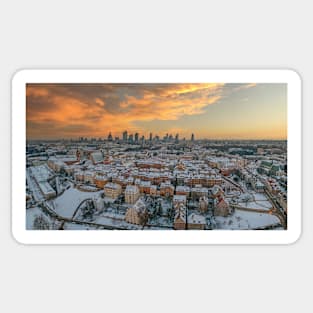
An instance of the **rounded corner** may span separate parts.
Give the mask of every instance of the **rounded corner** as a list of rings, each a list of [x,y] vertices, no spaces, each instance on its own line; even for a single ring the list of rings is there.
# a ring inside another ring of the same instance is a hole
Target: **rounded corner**
[[[23,77],[24,79],[26,73],[30,71],[26,69],[18,69],[12,74],[11,81],[12,85],[13,85],[17,82],[23,80]]]
[[[291,79],[298,82],[301,86],[302,82],[302,77],[299,71],[293,68],[289,68],[286,70],[288,73],[289,76],[290,74]]]
[[[299,231],[295,232],[292,236],[290,241],[286,244],[289,245],[294,245],[298,243],[302,237],[302,229],[299,229]]]
[[[27,241],[26,243],[23,239],[22,241],[20,234],[16,231],[16,228],[15,230],[13,226],[11,229],[11,236],[14,241],[19,245],[27,245]]]

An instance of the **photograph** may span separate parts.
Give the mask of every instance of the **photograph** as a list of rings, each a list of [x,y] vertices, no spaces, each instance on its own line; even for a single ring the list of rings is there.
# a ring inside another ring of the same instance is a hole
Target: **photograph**
[[[283,231],[287,229],[287,197],[288,181],[287,158],[287,83],[256,83],[252,82],[243,83],[26,83],[26,230],[33,230],[201,230],[205,231],[228,230],[272,230]]]

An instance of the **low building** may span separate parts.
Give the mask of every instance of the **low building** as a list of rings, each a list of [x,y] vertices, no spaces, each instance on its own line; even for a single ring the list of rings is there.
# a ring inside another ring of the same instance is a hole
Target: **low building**
[[[220,186],[216,185],[215,184],[211,190],[213,199],[214,198],[217,198],[223,196],[224,194],[223,190]]]
[[[253,189],[257,192],[264,192],[265,188],[265,186],[261,181],[257,179],[258,180],[253,180],[252,185]]]
[[[223,182],[223,180],[221,176],[219,175],[209,175],[211,176],[207,176],[206,180],[206,184],[204,184],[208,187],[213,187],[215,185],[221,185]]]
[[[187,201],[187,199],[185,195],[174,195],[173,198],[173,206],[175,209],[175,205],[178,204],[182,203],[182,204],[186,205]]]
[[[151,182],[149,181],[140,181],[139,187],[140,193],[146,194],[150,194]]]
[[[146,208],[146,206],[142,199],[138,199],[134,205],[130,208],[127,211],[125,215],[125,221],[132,224],[140,225],[144,225],[147,223],[148,219],[148,212]]]
[[[59,159],[54,157],[50,157],[47,162],[47,164],[50,168],[56,172],[60,172],[65,166],[66,165],[63,161]]]
[[[203,185],[195,185],[195,187],[191,188],[191,197],[193,198],[197,198],[201,197],[208,196],[208,189],[204,187],[201,186]]]
[[[190,187],[188,186],[177,186],[176,189],[176,195],[185,195],[187,198],[190,194]]]
[[[232,213],[232,209],[231,209],[227,200],[223,197],[219,197],[214,200],[215,207],[214,210],[214,215],[217,216],[221,216],[225,217],[231,214]]]
[[[94,179],[94,183],[97,187],[103,189],[106,184],[109,180],[108,177],[107,177],[103,175],[96,175]]]
[[[84,172],[82,171],[76,171],[78,172],[74,172],[74,179],[79,182],[84,181]]]
[[[98,198],[94,198],[93,200],[94,206],[96,209],[96,210],[100,211],[104,209],[104,200],[100,197]]]
[[[158,194],[157,191],[157,186],[155,185],[151,185],[150,190],[150,195],[152,196],[156,196]]]
[[[203,196],[201,198],[200,196],[199,203],[199,211],[205,213],[203,212],[207,212],[208,210],[208,206],[209,200],[208,202],[208,197],[204,196]]]
[[[104,187],[104,192],[105,196],[110,198],[115,199],[120,195],[122,191],[122,187],[118,184],[108,182]]]
[[[188,214],[187,223],[187,228],[189,229],[200,230],[204,230],[206,226],[206,220],[204,216],[198,214],[192,213],[189,216]]]
[[[68,176],[73,176],[74,172],[74,167],[69,165],[65,165],[64,168],[65,171]]]
[[[87,183],[93,184],[94,182],[94,173],[90,171],[85,171],[84,176],[84,182]]]
[[[136,203],[136,202],[140,196],[140,192],[138,187],[135,185],[127,185],[125,191],[125,202],[129,204],[133,204]]]
[[[181,203],[177,203],[175,206],[175,212],[174,223],[173,225],[175,230],[185,230],[186,228],[186,221],[187,223],[186,216],[186,208],[185,204]]]
[[[43,182],[39,182],[38,185],[43,195],[44,195],[45,199],[50,199],[56,196],[56,192],[48,182],[44,181]]]
[[[94,165],[103,163],[104,161],[104,157],[101,151],[96,151],[91,153],[90,154],[90,158],[92,162]]]
[[[161,183],[160,188],[160,195],[163,196],[170,197],[168,196],[173,196],[174,192],[174,188],[175,189],[173,185],[168,181],[167,182]]]

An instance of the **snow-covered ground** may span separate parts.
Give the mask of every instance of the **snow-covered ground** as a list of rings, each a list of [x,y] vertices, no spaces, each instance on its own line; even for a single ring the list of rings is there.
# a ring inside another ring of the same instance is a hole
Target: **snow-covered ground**
[[[95,223],[101,224],[103,225],[119,227],[128,229],[133,230],[141,230],[143,226],[139,225],[136,225],[128,223],[125,220],[125,216],[120,214],[113,214],[108,212],[104,212],[94,220],[92,221]],[[144,230],[159,230],[160,228],[156,226],[145,226]],[[163,225],[166,226],[170,227],[173,225]]]
[[[104,225],[110,226],[121,227],[125,228],[126,227],[130,229],[135,229],[142,228],[141,226],[133,225],[126,222],[125,222],[124,218],[123,220],[111,218],[112,217],[103,216],[101,216],[99,217],[93,221],[93,222]]]
[[[64,228],[64,230],[96,230],[97,228],[92,226],[79,224],[69,223],[65,223]]]
[[[238,205],[243,207],[246,208],[257,209],[266,210],[270,210],[272,207],[271,203],[268,201],[255,201],[257,202],[252,201],[250,202],[246,202],[248,203],[243,202],[239,202]]]
[[[94,199],[93,198],[99,197],[102,192],[103,191],[93,192],[86,192],[80,191],[77,189],[72,187],[67,190],[60,196],[53,200],[55,210],[57,214],[63,217],[66,217],[71,218],[77,207],[80,203],[82,201],[88,198]]]
[[[104,216],[106,217],[113,218],[123,220],[125,219],[125,215],[113,213],[114,212],[105,212],[101,214],[100,214],[99,218],[100,216]]]
[[[261,209],[266,209],[264,210],[269,209],[270,209],[274,206],[271,204],[271,202],[264,200],[266,201],[256,201],[256,202],[259,206]]]
[[[253,193],[254,198],[256,201],[260,201],[258,200],[263,201],[268,200],[268,197],[263,193]]]
[[[217,216],[215,219],[217,223],[218,229],[227,229],[231,230],[232,229],[236,230],[245,229],[250,229],[267,226],[281,222],[276,216],[268,214],[250,212],[246,211],[235,210],[235,213],[231,216],[227,217],[223,217]]]
[[[39,207],[34,207],[26,210],[26,228],[27,230],[31,230],[33,229],[33,225],[35,218],[42,215],[45,219],[45,220],[51,224],[53,222],[50,217],[44,214]]]

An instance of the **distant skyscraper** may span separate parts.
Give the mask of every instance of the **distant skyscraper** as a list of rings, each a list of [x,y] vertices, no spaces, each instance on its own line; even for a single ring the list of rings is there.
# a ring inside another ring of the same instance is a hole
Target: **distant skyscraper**
[[[192,133],[191,137],[191,141],[194,141],[194,134]]]
[[[113,141],[113,138],[111,132],[110,132],[108,136],[108,141]]]
[[[135,142],[138,142],[139,140],[139,134],[137,133],[135,133]]]
[[[130,143],[133,143],[133,134],[130,134],[128,140]]]
[[[175,137],[175,141],[178,142],[179,140],[179,134],[177,133]]]
[[[123,141],[126,142],[128,138],[128,134],[126,130],[123,132]]]
[[[151,132],[149,136],[149,141],[152,141],[153,136]]]

